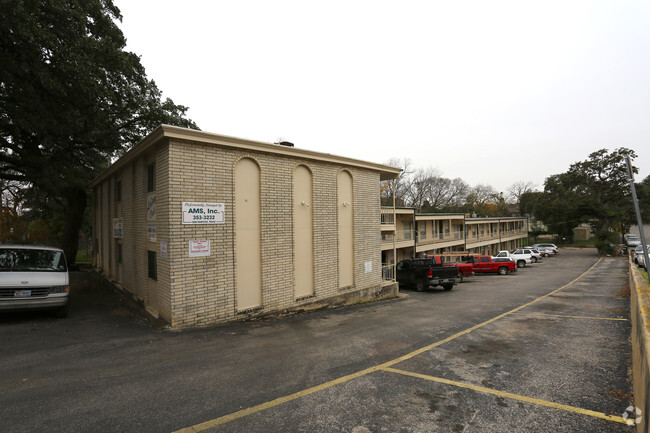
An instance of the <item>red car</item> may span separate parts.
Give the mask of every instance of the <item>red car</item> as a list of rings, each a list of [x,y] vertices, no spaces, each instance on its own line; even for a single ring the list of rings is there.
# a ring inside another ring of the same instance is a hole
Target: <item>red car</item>
[[[488,255],[473,255],[472,262],[474,273],[497,273],[501,275],[505,275],[511,272],[516,272],[516,263],[508,258],[494,258]]]

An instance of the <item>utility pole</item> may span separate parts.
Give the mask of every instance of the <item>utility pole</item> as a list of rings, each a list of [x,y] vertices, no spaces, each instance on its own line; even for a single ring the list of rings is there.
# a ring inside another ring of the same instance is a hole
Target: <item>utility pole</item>
[[[627,163],[628,177],[631,186],[632,196],[635,208],[637,218],[637,222],[643,250],[644,262],[647,273],[648,271],[649,261],[648,252],[648,248],[646,243],[644,231],[643,227],[643,223],[641,215],[637,196],[634,181],[634,175],[632,169],[631,159],[629,154],[626,159]]]

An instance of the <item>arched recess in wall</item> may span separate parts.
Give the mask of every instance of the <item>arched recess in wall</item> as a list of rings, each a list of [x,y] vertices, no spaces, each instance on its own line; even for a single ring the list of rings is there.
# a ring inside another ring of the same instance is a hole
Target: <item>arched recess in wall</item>
[[[352,175],[347,171],[342,171],[338,173],[337,182],[337,210],[338,232],[338,272],[339,288],[346,288],[354,285],[354,213],[353,180]]]
[[[294,293],[295,299],[314,295],[314,247],[313,192],[313,176],[310,170],[304,165],[300,165],[295,168],[293,178],[293,228],[294,250]]]
[[[235,180],[234,184],[235,198],[234,202],[235,248],[236,305],[239,311],[262,306],[262,265],[261,242],[261,216],[260,169],[256,162],[249,158],[243,158],[235,165]]]

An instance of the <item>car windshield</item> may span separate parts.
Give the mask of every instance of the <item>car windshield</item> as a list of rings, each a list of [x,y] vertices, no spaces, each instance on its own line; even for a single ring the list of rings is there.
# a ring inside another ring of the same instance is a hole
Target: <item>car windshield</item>
[[[67,268],[63,253],[61,251],[40,249],[4,248],[0,250],[0,272],[23,272],[27,271],[48,272],[66,272]]]

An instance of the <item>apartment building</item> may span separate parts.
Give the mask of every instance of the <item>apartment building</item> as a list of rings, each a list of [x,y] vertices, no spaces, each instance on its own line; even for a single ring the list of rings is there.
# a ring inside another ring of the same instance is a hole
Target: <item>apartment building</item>
[[[385,269],[384,275],[393,275],[391,266],[403,259],[454,251],[464,251],[477,254],[493,254],[501,250],[513,250],[523,245],[528,236],[528,219],[524,217],[510,217],[484,218],[470,217],[464,214],[424,214],[416,213],[414,208],[399,208],[383,207],[381,211],[382,259]]]
[[[162,318],[175,327],[205,325],[248,318],[288,310],[395,296],[398,284],[383,279],[381,221],[383,216],[378,193],[380,181],[397,178],[401,169],[282,145],[261,142],[162,125],[156,129],[91,183],[93,199],[94,266],[112,282],[138,299],[151,314]],[[395,225],[395,230],[412,233],[414,226]]]

